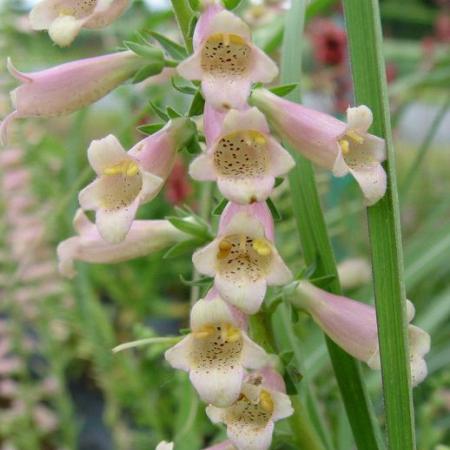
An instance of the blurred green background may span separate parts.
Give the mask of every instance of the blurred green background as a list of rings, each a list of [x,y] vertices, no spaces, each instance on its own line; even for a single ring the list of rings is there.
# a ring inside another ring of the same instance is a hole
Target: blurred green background
[[[185,375],[169,368],[162,356],[167,347],[155,346],[114,354],[110,350],[120,343],[151,336],[176,334],[188,325],[190,287],[181,281],[192,277],[190,253],[162,259],[164,252],[117,265],[77,265],[79,275],[70,282],[57,275],[55,248],[60,241],[74,234],[71,223],[77,204],[77,192],[94,177],[85,157],[89,142],[113,132],[128,149],[141,137],[135,126],[158,120],[147,102],[185,112],[189,101],[173,88],[169,79],[158,85],[153,81],[124,85],[93,106],[65,118],[21,120],[14,128],[11,142],[23,152],[14,168],[1,167],[0,213],[0,450],[74,449],[93,450],[152,450],[161,439],[171,440],[175,435],[183,444],[175,450],[196,450],[223,437],[225,433],[210,424]],[[419,450],[440,449],[439,444],[450,444],[450,261],[450,176],[450,5],[448,0],[384,0],[381,5],[396,150],[403,232],[407,294],[416,307],[416,323],[432,336],[432,349],[428,356],[429,377],[414,390]],[[101,31],[82,31],[71,48],[58,49],[44,32],[32,32],[26,16],[33,2],[0,0],[0,118],[10,111],[8,92],[17,85],[5,70],[6,56],[10,56],[19,70],[34,71],[79,58],[112,52],[144,30],[156,30],[180,41],[170,5],[166,0],[134,1],[125,14],[111,26]],[[304,103],[340,116],[352,101],[343,19],[339,1],[313,0],[308,9],[308,23],[302,41],[304,56]],[[315,397],[307,406],[321,418],[330,449],[349,450],[354,447],[321,333],[307,316],[292,314],[293,332],[278,337],[287,351],[293,346],[301,351]],[[330,232],[339,262],[355,257],[370,261],[365,214],[358,188],[350,178],[334,179],[326,172],[316,171]],[[192,156],[182,151],[174,175],[158,198],[139,210],[139,218],[162,218],[172,213],[175,205],[198,209],[198,185],[187,178],[187,166]],[[283,2],[242,2],[237,11],[252,25],[256,42],[277,61],[282,35]],[[302,252],[295,230],[288,190],[283,182],[272,197],[283,218],[277,224],[277,245],[294,272],[303,269]],[[382,423],[381,376],[364,367],[364,377]],[[347,289],[350,296],[371,303],[370,281],[360,271],[360,283]],[[287,449],[284,438],[287,429],[278,426],[273,449]],[[21,271],[25,263],[34,270]],[[221,202],[216,191],[213,204]]]

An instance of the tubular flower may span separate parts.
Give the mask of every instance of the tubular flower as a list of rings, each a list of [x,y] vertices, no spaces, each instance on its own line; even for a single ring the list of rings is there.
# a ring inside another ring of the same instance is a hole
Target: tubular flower
[[[43,0],[32,9],[30,16],[31,27],[36,30],[47,30],[52,40],[58,45],[62,47],[70,45],[78,34],[81,28],[89,28],[94,29],[106,27],[119,17],[128,6],[129,0]]]
[[[350,172],[358,183],[369,206],[374,204],[385,195],[386,187],[386,174],[381,164],[386,157],[384,140],[367,132],[373,121],[372,111],[365,105],[347,109],[347,124],[327,114],[313,110],[281,98],[264,89],[256,89],[251,98],[252,103],[264,113],[275,130],[290,142],[290,144],[304,156],[320,166],[332,171],[335,176],[343,176]]]
[[[294,302],[309,312],[315,321],[329,337],[351,355],[358,359],[367,363],[371,369],[380,369],[380,362],[376,314],[374,307],[342,296],[336,296],[320,289],[305,281],[301,281],[296,290],[297,297]],[[411,374],[413,387],[423,381],[427,374],[427,367],[423,356],[430,350],[430,335],[423,330],[413,325],[408,326]],[[414,318],[414,307],[411,302],[407,301],[408,323]]]
[[[245,111],[231,110],[225,115],[220,132],[206,152],[196,158],[190,166],[190,175],[196,180],[217,180],[219,190],[225,197],[234,202],[244,204],[266,200],[271,193],[275,182],[275,177],[286,174],[294,165],[294,161],[287,151],[280,146],[276,140],[272,138],[266,121],[263,114],[255,108],[251,108]],[[206,106],[204,118],[205,122],[217,119],[218,115]],[[205,130],[218,127],[207,125]]]
[[[180,75],[189,80],[201,80],[203,94],[207,102],[217,109],[244,108],[246,104],[252,82],[270,82],[278,75],[278,69],[275,63],[263,52],[252,43],[250,29],[240,18],[216,5],[207,6],[196,26],[194,37],[194,54],[178,65],[177,69]]]
[[[214,284],[224,300],[237,307],[247,314],[253,314],[258,310],[265,296],[267,285],[282,285],[287,283],[292,279],[292,274],[281,258],[274,244],[274,230],[273,220],[269,209],[265,203],[257,203],[244,206],[230,203],[225,209],[221,216],[217,238],[205,247],[195,252],[193,256],[193,264],[199,272],[205,275],[215,277]]]
[[[116,263],[147,255],[177,243],[190,237],[173,226],[166,220],[137,220],[133,222],[125,240],[117,244],[111,244],[103,240],[94,224],[87,217],[80,208],[76,213],[73,223],[74,227],[78,234],[63,241],[57,246],[57,252],[59,263],[59,271],[63,276],[72,277],[76,274],[74,267],[74,260],[78,260],[93,263]]]
[[[178,118],[171,121],[161,130],[137,143],[129,152],[125,151],[118,140],[112,135],[92,142],[88,150],[88,158],[91,165],[97,174],[97,179],[81,191],[79,195],[80,206],[85,210],[96,210],[96,224],[100,234],[104,239],[112,243],[117,243],[124,239],[131,225],[139,205],[150,201],[157,195],[171,171],[176,157],[177,149],[183,146],[192,134],[191,122],[183,118]]]
[[[225,408],[209,405],[206,409],[206,413],[213,423],[224,423],[227,427],[227,434],[232,443],[240,450],[266,450],[270,447],[275,422],[292,415],[293,411],[289,397],[285,392],[285,386],[281,376],[268,367],[260,371],[248,375],[242,387],[240,396],[232,405]]]
[[[71,113],[97,101],[131,77],[142,65],[142,58],[130,51],[125,51],[71,62],[38,72],[26,73],[19,72],[8,58],[8,69],[12,76],[23,83],[23,84],[10,93],[15,110],[1,123],[1,136],[5,141],[7,127],[12,119],[24,117],[52,117]]]
[[[166,352],[165,357],[172,367],[189,372],[190,380],[202,399],[206,402],[221,406],[231,405],[239,396],[245,373],[244,368],[253,369],[259,368],[267,364],[268,356],[263,349],[253,342],[242,328],[245,323],[240,312],[223,301],[215,289],[208,293],[206,298],[198,301],[191,310],[190,324],[192,332],[180,342]]]

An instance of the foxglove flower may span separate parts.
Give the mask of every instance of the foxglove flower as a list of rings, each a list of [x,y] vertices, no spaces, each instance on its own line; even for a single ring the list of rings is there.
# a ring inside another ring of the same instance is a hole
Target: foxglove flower
[[[63,241],[58,246],[57,251],[59,262],[59,270],[62,275],[72,278],[76,273],[74,267],[74,260],[78,260],[93,263],[116,263],[147,255],[175,244],[190,237],[173,226],[166,220],[137,220],[133,222],[125,240],[117,244],[111,244],[103,240],[96,227],[86,216],[81,209],[76,212],[73,224],[78,234]]]
[[[196,26],[194,37],[194,54],[178,65],[177,69],[180,75],[189,80],[201,80],[202,92],[207,102],[217,109],[244,108],[249,94],[252,82],[270,82],[278,75],[278,69],[275,63],[263,52],[252,43],[250,29],[240,18],[216,5],[207,6]]]
[[[225,408],[209,405],[206,409],[207,414],[213,423],[224,423],[227,427],[227,435],[231,442],[240,450],[266,450],[270,447],[275,422],[294,414],[289,396],[285,392],[285,385],[280,375],[270,368],[264,368],[263,370],[250,374],[242,386],[241,395],[232,405]]]
[[[91,165],[97,174],[97,179],[81,191],[79,195],[80,206],[85,210],[96,210],[96,224],[100,234],[104,239],[112,243],[117,243],[124,239],[131,225],[139,205],[150,201],[159,193],[173,166],[177,151],[191,138],[193,130],[191,122],[184,118],[172,119],[162,130],[138,142],[129,152],[125,151],[118,140],[112,135],[92,142],[88,150],[88,158]]]
[[[243,328],[245,324],[242,313],[230,306],[221,299],[217,292],[214,288],[208,294],[206,298],[200,300],[192,307],[190,320],[191,332],[180,342],[166,352],[165,357],[172,367],[189,372],[190,380],[201,397],[205,402],[220,406],[227,406],[236,401],[240,393],[245,372],[243,368],[254,369],[259,368],[267,364],[268,356],[263,349],[253,342],[247,335]]]
[[[355,358],[365,362],[373,369],[381,369],[380,362],[376,314],[373,306],[358,302],[345,297],[331,294],[314,286],[306,281],[301,281],[296,290],[297,297],[293,302],[308,311],[316,322],[330,338]],[[408,326],[411,374],[413,387],[423,381],[427,374],[427,367],[423,356],[430,350],[430,335],[423,330],[413,325]],[[410,301],[407,301],[408,323],[414,318],[414,307]]]
[[[71,113],[88,105],[95,102],[131,77],[143,64],[143,58],[130,51],[125,51],[71,62],[37,72],[25,73],[19,72],[8,58],[8,71],[23,84],[10,93],[15,110],[2,121],[0,137],[5,141],[7,127],[13,118],[34,117],[53,117]]]
[[[106,27],[119,17],[128,6],[129,0],[43,0],[32,9],[30,16],[31,27],[36,30],[47,30],[52,40],[58,45],[62,47],[70,45],[78,34],[81,28],[89,28],[94,29]]]
[[[195,252],[193,256],[193,264],[199,272],[208,276],[215,277],[214,284],[224,300],[237,307],[247,314],[253,314],[259,309],[264,298],[268,285],[282,285],[287,283],[292,279],[292,274],[281,258],[274,244],[274,224],[270,211],[265,203],[257,203],[244,206],[230,203],[225,209],[221,216],[217,238],[205,247]]]
[[[320,166],[332,171],[335,176],[343,176],[350,172],[358,183],[369,206],[374,204],[385,195],[386,188],[386,174],[381,164],[386,158],[385,143],[382,139],[367,132],[373,121],[372,113],[368,107],[363,105],[358,107],[347,109],[347,124],[327,114],[313,110],[281,98],[264,89],[255,89],[250,101],[264,113],[272,127],[281,135],[289,141],[292,146],[304,156]]]
[[[295,164],[289,153],[280,146],[276,140],[272,138],[266,121],[263,114],[255,108],[251,108],[245,111],[231,110],[225,116],[218,135],[208,147],[207,151],[195,159],[190,166],[190,175],[196,180],[217,180],[219,190],[228,199],[236,203],[245,204],[260,201],[265,201],[271,193],[275,182],[275,177],[286,174]],[[218,114],[206,105],[204,116],[205,122],[218,120]],[[207,124],[205,128],[205,134],[212,128],[219,128],[215,125]]]

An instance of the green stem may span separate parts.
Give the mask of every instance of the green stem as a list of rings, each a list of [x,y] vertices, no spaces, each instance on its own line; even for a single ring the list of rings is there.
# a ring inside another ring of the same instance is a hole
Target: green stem
[[[374,118],[372,132],[386,140],[387,160],[384,166],[387,173],[387,192],[383,199],[368,209],[368,220],[372,253],[373,273],[383,384],[384,401],[389,449],[394,450],[411,450],[415,448],[414,420],[410,376],[405,294],[402,247],[395,169],[395,159],[389,113],[385,68],[382,50],[382,33],[378,0],[344,0],[345,15],[348,34],[355,94],[358,103],[367,105],[371,108]]]
[[[192,52],[192,39],[190,35],[190,31],[191,21],[194,14],[193,10],[191,8],[188,0],[171,0],[172,5],[176,19],[184,40],[188,52]]]
[[[292,193],[291,197],[294,215],[303,249],[306,265],[316,264],[315,277],[334,276],[333,280],[327,284],[327,289],[336,294],[340,294],[341,290],[337,274],[335,259],[327,231],[311,163],[297,154],[293,154],[296,161],[296,167],[290,172],[289,179]],[[381,448],[381,440],[366,390],[361,378],[360,368],[358,363],[329,339],[327,337],[326,342],[336,377],[357,446],[361,450],[376,450]],[[286,25],[283,46],[282,71],[282,83],[298,82],[301,77],[301,51],[299,47],[299,39],[301,30],[303,30],[305,5],[304,0],[293,0],[291,10],[286,16]],[[300,93],[297,89],[290,94],[290,99],[294,101],[300,101]]]

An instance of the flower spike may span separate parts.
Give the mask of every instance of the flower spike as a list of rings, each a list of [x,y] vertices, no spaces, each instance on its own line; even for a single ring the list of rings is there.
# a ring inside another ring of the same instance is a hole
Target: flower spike
[[[166,352],[165,357],[172,367],[189,372],[190,379],[203,401],[220,406],[226,406],[231,404],[238,398],[245,373],[243,368],[256,369],[268,364],[268,356],[263,349],[252,341],[244,330],[245,322],[241,313],[222,300],[217,291],[213,289],[208,294],[206,298],[198,301],[191,310],[191,333],[180,342]]]
[[[250,29],[240,18],[216,5],[209,5],[200,17],[194,35],[194,54],[179,64],[177,69],[180,75],[189,80],[201,80],[203,94],[207,102],[217,109],[228,109],[232,108],[241,109],[246,107],[247,100],[252,82],[270,82],[278,75],[278,69],[275,63],[263,52],[252,43]]]
[[[375,204],[378,200],[384,196],[386,189],[386,174],[381,164],[386,158],[385,141],[367,132],[373,121],[372,113],[368,107],[363,105],[358,107],[347,109],[347,124],[327,114],[313,110],[279,97],[264,89],[255,89],[251,97],[251,102],[265,114],[271,126],[281,135],[289,141],[294,148],[311,161],[320,166],[332,171],[334,175],[339,177],[351,173],[360,186],[368,206]]]
[[[218,127],[210,122],[220,120],[217,113],[206,107],[204,115],[205,128],[215,139],[209,146],[207,151],[195,159],[190,166],[190,173],[193,178],[199,180],[217,180],[219,190],[225,197],[234,202],[244,204],[265,201],[271,193],[275,182],[275,177],[286,174],[294,165],[294,161],[287,151],[280,146],[276,140],[271,137],[267,123],[262,113],[253,107],[245,111],[231,110],[224,117],[221,124],[219,134],[215,131]]]
[[[292,280],[292,274],[281,258],[274,244],[273,220],[269,209],[265,203],[257,203],[250,205],[238,205],[230,203],[223,212],[220,221],[218,235],[210,244],[194,253],[193,258],[194,265],[199,272],[208,276],[215,277],[214,284],[223,299],[240,309],[247,314],[253,314],[259,309],[264,298],[268,285],[283,285]]]
[[[210,405],[206,408],[206,412],[212,423],[224,423],[227,427],[227,435],[231,442],[240,450],[267,450],[270,446],[275,422],[293,414],[293,409],[289,397],[285,392],[285,386],[282,377],[271,368],[267,367],[261,370],[248,375],[243,385],[239,398],[230,407],[222,408]]]
[[[11,92],[11,99],[15,109],[1,124],[1,139],[6,142],[6,132],[11,121],[16,118],[35,117],[52,117],[68,114],[91,104],[103,97],[131,77],[142,65],[142,58],[131,51],[125,51],[71,62],[37,72],[29,73],[22,73],[15,68],[10,59],[8,59],[8,69],[11,75],[23,84]]]
[[[52,40],[58,45],[62,47],[69,46],[76,37],[82,28],[87,28],[94,29],[106,27],[119,17],[125,10],[129,4],[129,0],[89,0],[85,1],[73,0],[43,0],[35,6],[30,13],[30,19],[31,25],[34,30],[47,30]]]
[[[296,297],[293,302],[308,311],[314,320],[330,338],[350,354],[356,358],[367,363],[371,369],[381,369],[378,342],[378,335],[376,315],[374,307],[345,297],[332,294],[318,288],[306,281],[301,281],[296,290]],[[413,325],[409,325],[408,330],[410,346],[410,361],[412,384],[416,385],[423,381],[427,374],[427,367],[423,356],[430,350],[430,335],[423,330]],[[407,301],[408,315],[409,322],[414,318],[414,307],[411,302]]]
[[[78,234],[63,241],[57,247],[60,273],[68,278],[75,276],[74,260],[78,260],[93,263],[116,263],[147,255],[161,250],[189,238],[189,236],[176,228],[167,220],[137,220],[132,223],[125,240],[117,244],[110,244],[101,237],[95,225],[86,216],[80,208],[75,215],[73,225]]]
[[[85,210],[96,210],[96,224],[100,234],[107,242],[118,243],[124,239],[130,227],[139,206],[152,200],[160,191],[172,168],[175,161],[177,149],[183,146],[192,136],[191,122],[184,118],[178,118],[172,120],[160,131],[144,139],[134,146],[129,152],[125,151],[118,140],[112,135],[92,142],[88,150],[89,162],[97,174],[97,179],[81,191],[79,195],[80,206]]]

